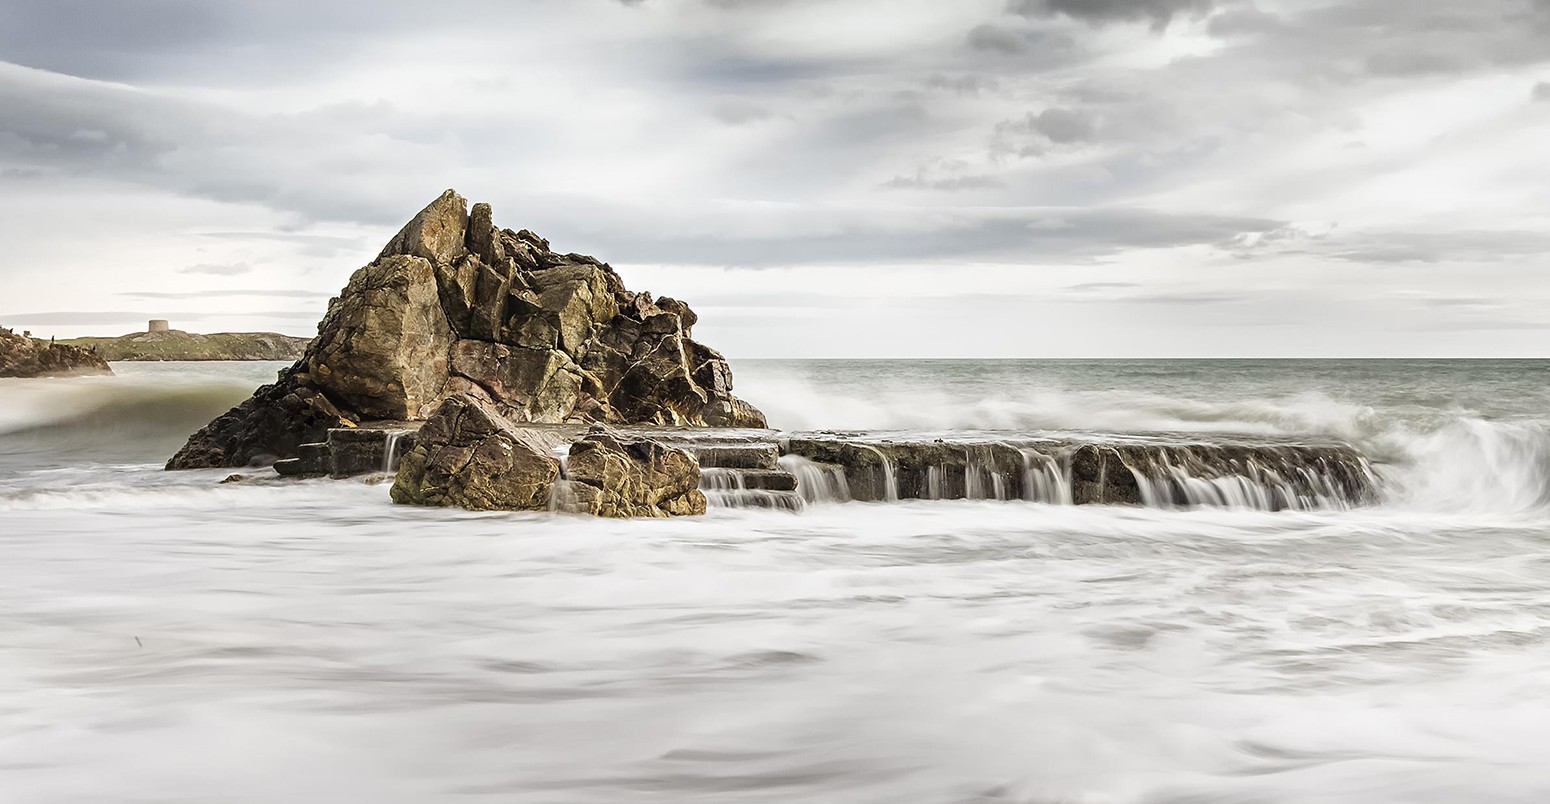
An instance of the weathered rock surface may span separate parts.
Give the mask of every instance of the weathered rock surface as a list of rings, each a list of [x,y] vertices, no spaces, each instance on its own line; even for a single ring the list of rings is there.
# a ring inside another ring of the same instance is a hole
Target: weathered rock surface
[[[596,427],[587,436],[571,445],[566,470],[572,504],[577,511],[605,517],[623,518],[642,517],[654,518],[704,514],[708,503],[700,487],[701,467],[688,452],[647,439],[627,437],[602,427]]]
[[[623,436],[598,424],[584,437],[570,443],[564,478],[557,452],[577,435],[570,428],[512,424],[489,404],[469,394],[456,394],[445,399],[414,438],[414,447],[403,456],[391,494],[395,503],[428,506],[452,506],[475,510],[534,511],[552,509],[617,518],[694,515],[706,512],[706,498],[699,489],[700,467],[689,453],[644,438]],[[329,452],[351,455],[355,450],[340,450],[336,439],[346,433],[336,430]]]
[[[516,428],[485,403],[467,394],[458,394],[445,399],[417,434],[416,446],[403,457],[390,495],[395,503],[426,506],[459,507],[471,510],[547,510],[554,482],[559,478],[559,461],[551,454],[561,441],[546,438],[544,429]]]
[[[112,371],[103,357],[93,350],[31,338],[0,327],[0,378],[26,378],[56,376],[111,375]]]
[[[547,241],[530,232],[496,228],[489,205],[476,204],[470,213],[465,200],[449,189],[394,236],[374,262],[358,271],[330,308],[302,359],[253,397],[199,430],[168,464],[169,469],[242,466],[261,460],[293,458],[301,444],[323,441],[328,430],[376,420],[421,421],[451,394],[466,394],[513,422],[566,422],[763,428],[763,414],[732,395],[731,371],[721,354],[689,338],[698,316],[682,301],[629,291],[613,268],[591,257],[553,252]]]
[[[116,337],[90,337],[70,339],[59,343],[95,350],[107,361],[294,361],[303,355],[310,339],[265,332],[253,333],[219,333],[203,334],[174,330],[150,332],[142,332]]]

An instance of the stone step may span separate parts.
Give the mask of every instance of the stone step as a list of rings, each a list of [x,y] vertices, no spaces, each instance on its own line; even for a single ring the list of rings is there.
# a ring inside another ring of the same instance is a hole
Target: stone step
[[[795,491],[797,487],[797,478],[790,473],[779,469],[740,469],[714,467],[702,469],[700,489],[708,491],[753,490],[778,491]]]
[[[694,455],[702,468],[756,469],[776,470],[780,451],[774,444],[697,444],[689,441],[674,445],[679,446]]]
[[[709,507],[800,511],[806,508],[806,502],[794,492],[759,490],[725,490],[721,491],[704,491]]]
[[[381,472],[395,471],[400,460],[415,444],[415,432],[411,430],[390,430],[366,428],[341,428],[328,431],[328,441],[300,445],[297,450],[297,457],[276,462],[273,467],[279,475],[294,477],[315,477],[328,476],[339,479]]]

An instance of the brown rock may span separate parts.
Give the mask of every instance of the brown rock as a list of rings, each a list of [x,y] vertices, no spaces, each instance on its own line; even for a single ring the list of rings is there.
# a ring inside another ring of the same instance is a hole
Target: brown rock
[[[684,302],[628,291],[610,266],[589,256],[553,252],[547,241],[530,232],[496,229],[489,205],[475,204],[470,215],[465,200],[449,190],[406,224],[373,263],[357,271],[328,312],[302,360],[249,400],[195,434],[168,467],[242,466],[253,461],[294,457],[298,444],[316,442],[323,429],[376,420],[421,421],[450,393],[468,393],[516,421],[555,422],[578,420],[688,426],[764,426],[759,412],[731,395],[732,375],[721,356],[689,339],[689,328],[698,318]]]
[[[699,489],[700,466],[688,452],[645,439],[629,439],[605,428],[595,427],[586,437],[571,445],[566,472],[576,504],[584,511],[598,516],[619,518],[697,515],[705,513],[707,500]]]
[[[60,376],[109,375],[113,373],[107,363],[97,351],[89,349],[44,341],[15,333],[11,329],[0,328],[0,378],[27,378]]]
[[[559,475],[559,463],[551,454],[559,440],[539,430],[516,428],[475,397],[460,394],[447,398],[419,431],[416,446],[403,458],[390,496],[395,503],[424,506],[459,507],[471,510],[547,510],[551,491]]]
[[[421,419],[434,404],[447,378],[448,352],[455,338],[441,306],[435,270],[430,262],[420,257],[392,255],[358,271],[324,321],[306,360],[308,372],[321,390],[366,418],[397,420]]]

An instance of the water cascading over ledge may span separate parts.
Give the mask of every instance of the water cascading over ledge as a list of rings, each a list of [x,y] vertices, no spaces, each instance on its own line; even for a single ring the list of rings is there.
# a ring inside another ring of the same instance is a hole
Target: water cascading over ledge
[[[1023,501],[1055,505],[1131,505],[1169,509],[1225,507],[1270,511],[1344,509],[1378,502],[1380,482],[1369,461],[1355,449],[1342,443],[1292,443],[1247,438],[1205,441],[1182,436],[1124,436],[993,434],[957,439],[913,437],[906,434],[781,434],[760,430],[624,428],[620,431],[686,450],[700,465],[700,487],[711,507],[800,511],[813,504],[957,499]],[[331,431],[327,442],[303,446],[303,459],[276,464],[282,474],[340,477],[377,471],[396,472],[396,460],[415,443],[412,430],[364,428]],[[559,454],[585,433],[581,427],[546,426]],[[551,510],[568,511],[562,500],[567,485],[563,462]]]
[[[1341,443],[1285,443],[1254,440],[1207,442],[1174,436],[1122,437],[1028,436],[1012,434],[982,440],[914,439],[899,436],[802,434],[783,438],[765,445],[716,443],[710,433],[676,443],[702,460],[702,486],[713,505],[799,509],[817,502],[980,499],[1068,505],[1138,505],[1157,508],[1228,507],[1273,511],[1343,509],[1377,502],[1380,482],[1369,461],[1354,448]]]

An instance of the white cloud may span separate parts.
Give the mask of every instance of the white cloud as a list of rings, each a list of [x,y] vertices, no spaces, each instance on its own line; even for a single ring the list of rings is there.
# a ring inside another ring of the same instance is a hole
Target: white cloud
[[[15,0],[0,35],[0,287],[10,312],[121,310],[115,299],[196,300],[251,327],[306,333],[310,322],[282,315],[254,326],[251,294],[307,317],[310,303],[286,293],[330,294],[419,206],[451,186],[495,205],[498,222],[537,230],[566,250],[589,251],[621,267],[631,285],[694,299],[724,298],[738,287],[828,300],[779,304],[783,316],[761,317],[755,296],[709,307],[738,313],[735,321],[707,315],[698,332],[732,354],[1284,352],[1289,332],[1303,353],[1550,352],[1550,332],[1530,325],[1543,298],[1550,167],[1539,158],[1549,127],[1550,7],[1524,0],[1486,0],[1469,6],[1343,0],[1317,5],[1221,0],[645,0],[637,3],[509,3],[454,0],[432,15],[412,2],[169,1],[134,12],[104,3],[100,15],[65,13],[46,0]],[[1506,306],[1416,305],[1408,292],[1500,300]],[[918,329],[922,315],[950,324],[926,339],[896,334]],[[792,310],[824,337],[794,336]],[[1130,321],[1089,333],[1096,316]]]

